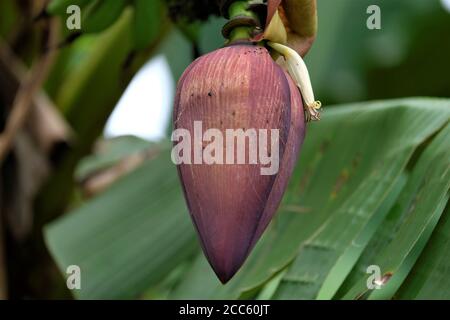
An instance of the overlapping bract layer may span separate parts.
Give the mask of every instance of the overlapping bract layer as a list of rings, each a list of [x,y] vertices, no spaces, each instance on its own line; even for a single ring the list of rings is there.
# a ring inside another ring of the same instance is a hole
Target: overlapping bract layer
[[[204,130],[214,128],[224,132],[228,129],[279,129],[279,171],[273,175],[261,175],[261,164],[179,164],[178,169],[188,207],[194,224],[198,232],[204,253],[220,280],[225,283],[237,272],[270,222],[278,207],[297,158],[305,134],[305,123],[301,95],[289,75],[274,62],[265,48],[248,44],[240,44],[223,48],[201,57],[190,65],[181,78],[178,84],[174,110],[174,129],[185,128],[194,136],[194,121],[201,121]]]

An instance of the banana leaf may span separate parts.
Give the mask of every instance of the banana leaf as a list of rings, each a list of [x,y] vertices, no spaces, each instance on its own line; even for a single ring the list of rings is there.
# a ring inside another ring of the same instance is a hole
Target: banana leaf
[[[338,260],[361,234],[397,184],[414,152],[420,145],[438,131],[450,118],[449,102],[445,100],[423,99],[407,99],[382,102],[361,103],[331,108],[324,114],[322,122],[310,125],[299,163],[293,176],[276,219],[243,268],[226,286],[221,286],[206,266],[202,255],[173,294],[172,298],[238,298],[262,285],[297,257],[299,264],[293,264],[284,277],[276,294],[275,298],[315,298],[328,273]]]
[[[450,259],[447,258],[450,251],[450,215],[449,204],[443,214],[439,223],[417,262],[397,293],[395,298],[402,299],[429,299],[450,300],[450,280],[448,276],[450,273]]]
[[[392,240],[372,259],[371,264],[379,266],[386,280],[380,290],[367,291],[366,280],[367,276],[363,276],[343,298],[355,298],[363,296],[372,299],[388,299],[392,298],[401,285],[413,266],[425,246],[440,218],[449,199],[450,177],[450,148],[449,144],[450,130],[450,125],[447,125],[433,140],[420,157],[404,190],[408,193],[401,200],[408,199],[400,205],[404,210],[403,214],[404,218],[402,223],[391,236]]]
[[[415,98],[398,100],[360,103],[326,109],[321,122],[309,125],[306,140],[297,166],[276,217],[242,269],[226,286],[220,284],[199,249],[169,153],[164,152],[112,186],[103,194],[74,210],[47,227],[45,234],[49,248],[63,275],[68,265],[77,264],[82,268],[82,289],[73,293],[80,298],[133,298],[168,282],[174,287],[167,297],[192,299],[247,298],[275,298],[315,298],[326,280],[332,288],[324,291],[328,297],[338,290],[344,279],[340,275],[338,281],[329,281],[337,267],[350,273],[385,221],[401,196],[407,192],[417,192],[408,187],[414,176],[416,157],[426,143],[433,143],[438,137],[442,148],[450,149],[448,140],[442,141],[443,128],[450,119],[450,101],[442,99]],[[437,213],[445,199],[438,203],[427,200],[423,207]],[[427,227],[426,218],[417,222],[416,227]],[[176,281],[168,280],[173,272],[177,273]],[[342,264],[342,256],[351,258]],[[175,271],[182,264],[182,271]]]
[[[113,185],[104,193],[60,220],[48,226],[45,231],[48,246],[64,275],[69,265],[78,265],[81,270],[81,290],[73,291],[75,297],[83,299],[99,299],[136,298],[153,285],[157,285],[180,263],[189,258],[197,248],[194,232],[184,204],[175,168],[170,161],[170,154],[166,148],[159,155]]]

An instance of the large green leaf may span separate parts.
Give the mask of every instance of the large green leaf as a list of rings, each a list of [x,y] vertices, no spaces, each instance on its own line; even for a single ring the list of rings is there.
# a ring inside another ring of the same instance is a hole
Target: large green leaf
[[[366,249],[338,292],[335,298],[341,298],[353,287],[357,284],[360,279],[368,276],[366,272],[368,266],[373,265],[386,248],[393,240],[397,232],[405,222],[410,214],[410,206],[415,198],[425,176],[427,167],[423,160],[421,166],[414,167],[414,175],[409,180],[407,185],[400,195],[396,203],[390,211],[388,215],[368,245]],[[444,149],[447,144],[443,143]],[[448,141],[447,146],[448,149]]]
[[[225,286],[218,281],[203,255],[199,252],[195,261],[186,263],[169,298],[224,298],[255,297],[258,290],[274,277],[259,297],[267,298],[273,296],[286,298],[315,297],[335,267],[348,273],[363,249],[394,203],[398,193],[405,194],[411,181],[403,188],[414,153],[426,141],[431,140],[450,118],[450,100],[423,98],[354,104],[326,110],[321,122],[310,125],[299,163],[296,168],[276,218],[255,249],[241,271]],[[176,176],[176,171],[166,152],[111,187],[106,193],[51,225],[45,234],[51,251],[63,272],[68,264],[80,264],[84,277],[84,288],[76,294],[81,298],[135,297],[146,289],[163,281],[173,283],[165,278],[194,253],[197,246]],[[332,296],[344,279],[331,282],[333,288],[325,293]],[[349,262],[343,263],[340,257],[347,257]],[[427,200],[428,209],[434,204]]]
[[[363,218],[355,217],[353,212],[347,208],[345,203],[338,213],[332,215],[317,235],[303,245],[293,264],[289,269],[276,295],[277,298],[293,298],[310,299],[314,298],[323,299],[331,299],[334,295],[354,265],[386,215],[389,209],[393,205],[405,183],[405,176],[401,174],[391,189],[386,188],[389,193],[386,198],[380,197],[380,206],[376,210],[367,212],[370,217]],[[329,235],[333,240],[327,240],[335,245],[329,250],[324,252],[315,250],[314,246],[310,249],[311,243],[325,241]],[[313,281],[295,283],[300,279],[311,273],[307,270],[315,270],[321,274],[315,277]],[[358,193],[363,197],[364,188],[359,188],[349,200],[350,203]],[[377,197],[376,191],[371,197]],[[340,235],[337,230],[344,231]],[[355,222],[356,219],[360,219],[359,223]],[[352,223],[346,226],[350,220]]]
[[[401,215],[403,216],[402,222],[390,236],[391,240],[387,246],[383,247],[371,261],[370,265],[378,265],[388,281],[381,289],[369,292],[366,285],[367,275],[362,276],[353,287],[345,296],[345,298],[354,298],[364,296],[373,299],[387,299],[392,298],[410,271],[426,244],[440,218],[443,211],[449,199],[450,177],[449,167],[450,163],[450,125],[447,125],[424,151],[414,169],[406,187],[404,196],[400,198]]]
[[[81,281],[82,289],[73,291],[78,298],[135,298],[151,286],[160,283],[167,274],[181,262],[187,259],[197,248],[193,229],[182,197],[175,166],[171,164],[170,155],[167,150],[161,152],[158,156],[115,184],[102,195],[46,228],[46,241],[62,272],[70,265],[78,265],[81,269]]]
[[[110,167],[116,164],[121,160],[129,156],[147,151],[151,147],[156,145],[135,136],[121,136],[110,139],[101,140],[98,144],[97,151],[93,154],[86,157],[80,162],[74,176],[80,181],[92,174]]]
[[[415,149],[444,125],[450,117],[450,105],[448,101],[427,99],[409,99],[344,106],[325,112],[322,122],[310,126],[299,165],[295,171],[276,219],[240,272],[225,286],[220,285],[201,255],[171,297],[177,298],[236,298],[262,285],[295,258],[300,257],[284,277],[276,296],[280,298],[315,298],[326,276],[342,255],[361,239],[373,221],[380,222],[374,215],[395,189]],[[389,205],[385,210],[379,214],[385,215]],[[347,272],[352,268],[346,267]]]
[[[422,254],[398,293],[395,296],[400,299],[450,299],[450,260],[448,255],[450,251],[450,208],[447,203],[447,207],[427,246],[424,249]]]

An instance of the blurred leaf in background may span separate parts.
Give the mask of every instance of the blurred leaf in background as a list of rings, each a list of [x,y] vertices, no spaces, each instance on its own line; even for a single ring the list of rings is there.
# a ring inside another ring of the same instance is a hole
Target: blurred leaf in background
[[[310,53],[306,58],[315,90],[322,101],[327,104],[348,102],[360,100],[394,98],[408,96],[450,96],[450,87],[447,75],[450,71],[450,44],[446,37],[450,32],[450,14],[439,0],[425,1],[398,0],[394,1],[384,0],[342,0],[338,1],[326,0],[318,1],[319,27],[317,39]],[[369,16],[366,12],[369,5],[378,5],[381,10],[381,30],[369,30],[365,25]]]

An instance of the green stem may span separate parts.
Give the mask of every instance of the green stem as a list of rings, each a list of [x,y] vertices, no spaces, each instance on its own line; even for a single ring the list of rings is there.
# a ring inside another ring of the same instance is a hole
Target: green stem
[[[255,13],[248,9],[249,5],[249,0],[239,0],[231,4],[228,11],[229,13],[230,20],[239,16],[246,16],[251,18],[258,19],[257,15]],[[251,38],[251,34],[253,30],[253,27],[245,26],[236,26],[230,33],[229,41],[232,42],[239,40],[247,40]]]

